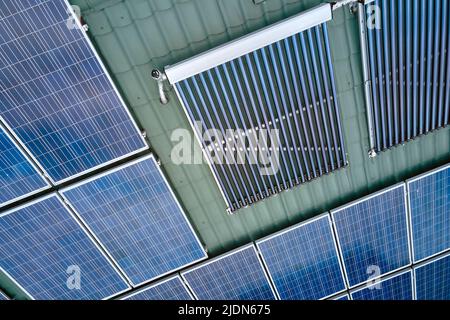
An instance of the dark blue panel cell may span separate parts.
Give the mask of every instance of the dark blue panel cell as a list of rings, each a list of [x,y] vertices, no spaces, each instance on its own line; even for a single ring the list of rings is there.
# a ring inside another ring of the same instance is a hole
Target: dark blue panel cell
[[[106,73],[83,31],[75,24],[65,1],[42,1],[35,4],[29,1],[10,1],[0,6],[0,15],[5,17],[0,27],[0,93],[0,114],[54,182],[59,183],[144,149],[147,145]]]
[[[257,244],[280,297],[285,300],[316,300],[331,296],[346,289],[337,251],[332,232],[329,216],[326,215],[259,242]]]
[[[162,281],[156,284],[150,286],[128,296],[123,300],[137,300],[141,301],[150,300],[192,300],[192,297],[188,291],[186,287],[179,276],[175,276],[175,277]]]
[[[213,260],[191,270],[187,271],[182,274],[195,295],[200,300],[274,300],[275,296],[253,245],[251,245]]]
[[[381,301],[393,300],[397,301],[402,300],[413,300],[413,290],[412,277],[411,271],[406,272],[395,276],[371,285],[363,289],[356,291],[352,293],[352,299],[355,300],[383,300]]]
[[[408,183],[413,244],[414,252],[414,260],[419,261],[444,251],[450,248],[450,165],[433,172]]]
[[[63,195],[81,218],[105,247],[131,280],[133,284],[137,285],[205,258],[206,254],[187,219],[152,156],[141,159],[134,163],[130,163],[105,175],[100,176],[62,191]]]
[[[17,147],[6,133],[0,125],[0,207],[31,194],[32,194],[49,187],[46,182],[20,150]]]
[[[416,293],[416,300],[450,300],[450,255],[442,257],[415,269]]]
[[[354,286],[366,281],[371,277],[385,274],[397,270],[410,264],[408,228],[405,199],[405,186],[401,185],[393,188],[332,212],[332,216],[335,223],[338,241],[343,258],[344,265],[350,286]]]
[[[103,299],[120,293],[129,288],[125,281],[74,218],[56,194],[0,215],[0,268],[8,274],[32,297],[39,300],[72,300]],[[81,281],[77,284],[78,276]]]

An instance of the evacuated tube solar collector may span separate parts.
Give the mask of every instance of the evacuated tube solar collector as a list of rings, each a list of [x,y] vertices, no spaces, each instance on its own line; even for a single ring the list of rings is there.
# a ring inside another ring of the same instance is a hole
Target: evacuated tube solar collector
[[[172,84],[196,135],[230,212],[235,211],[283,191],[317,178],[347,165],[339,114],[339,107],[336,100],[336,89],[326,22],[332,19],[332,8],[330,4],[322,4],[312,9],[179,63],[165,68],[167,79]],[[235,162],[217,161],[217,154],[231,154]],[[214,139],[204,133],[211,130],[221,133]],[[267,157],[261,162],[261,152]]]

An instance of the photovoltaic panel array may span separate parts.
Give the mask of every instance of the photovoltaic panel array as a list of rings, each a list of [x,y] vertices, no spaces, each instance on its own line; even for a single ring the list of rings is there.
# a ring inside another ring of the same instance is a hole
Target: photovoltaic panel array
[[[369,66],[372,91],[370,99],[372,106],[372,115],[374,123],[376,146],[376,151],[385,150],[427,133],[446,126],[450,123],[450,6],[448,0],[437,0],[429,1],[407,0],[392,1],[384,0],[377,0],[366,5],[367,24],[367,44],[369,55]]]
[[[193,299],[191,295],[182,280],[179,276],[176,276],[150,286],[126,297],[124,300],[137,300],[141,301],[152,300],[191,300]]]
[[[257,245],[280,298],[284,300],[317,300],[332,296],[346,289],[345,283],[331,226],[332,225],[328,214],[295,227],[279,234],[257,242]]]
[[[445,167],[437,170],[416,179],[408,181],[409,198],[414,258],[416,262],[438,254],[450,248],[450,164]]]
[[[44,1],[21,1],[3,1],[0,6],[0,118],[29,152],[52,181],[57,184],[131,154],[146,149],[147,145],[89,41],[85,32],[77,23],[66,0]]]
[[[44,179],[38,172],[23,152],[17,147],[12,140],[4,130],[4,129],[0,124],[0,207],[4,206],[12,202],[20,199],[32,194],[43,190],[49,187],[48,183]]]
[[[320,24],[314,27],[244,55],[213,68],[174,83],[179,97],[211,165],[213,173],[230,210],[234,211],[258,201],[322,176],[347,165],[334,77],[327,24]],[[320,7],[330,9],[328,4]]]
[[[61,193],[84,223],[110,254],[134,285],[138,285],[206,258],[205,252],[154,158],[150,155],[101,175],[75,185],[61,191]]]
[[[198,300],[272,300],[276,299],[274,293],[253,245],[250,245],[208,262],[195,268],[182,273],[182,275]]]
[[[415,274],[416,296],[416,300],[450,300],[450,254],[427,263],[414,269]]]
[[[350,286],[353,287],[367,280],[369,276],[387,274],[410,264],[409,238],[408,223],[405,199],[405,186],[402,184],[354,203],[332,212],[332,218],[335,225],[338,243],[343,260],[345,272]]]
[[[110,262],[71,214],[57,195],[52,195],[35,202],[31,203],[0,215],[0,270],[7,274],[28,294],[34,299],[43,300],[93,300],[109,298],[130,288]]]
[[[406,272],[402,273],[368,286],[362,289],[356,291],[351,294],[353,300],[373,300],[388,301],[413,300],[413,289],[412,274],[411,270]]]

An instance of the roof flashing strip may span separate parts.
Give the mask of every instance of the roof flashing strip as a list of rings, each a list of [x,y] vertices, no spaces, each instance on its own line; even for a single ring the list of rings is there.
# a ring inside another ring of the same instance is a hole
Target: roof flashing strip
[[[308,10],[289,18],[244,36],[233,41],[229,42],[171,66],[165,67],[165,72],[170,83],[174,84],[228,62],[252,52],[299,33],[328,21],[332,20],[332,7],[330,3],[325,3]]]

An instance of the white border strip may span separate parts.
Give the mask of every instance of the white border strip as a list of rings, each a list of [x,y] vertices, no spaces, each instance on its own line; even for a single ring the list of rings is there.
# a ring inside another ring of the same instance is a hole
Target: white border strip
[[[41,177],[42,181],[47,185],[43,187],[43,188],[35,190],[21,196],[12,199],[3,203],[0,203],[0,208],[4,207],[8,205],[19,201],[48,189],[52,188],[48,181],[43,175],[39,168],[37,168],[34,162],[30,161],[30,157],[25,153],[21,147],[16,144],[16,143],[11,137],[9,133],[0,121],[0,131],[2,131],[6,137],[19,151],[23,156],[28,163],[30,164],[37,174]]]
[[[149,154],[138,159],[127,163],[121,166],[109,170],[101,174],[84,180],[76,184],[70,186],[59,191],[59,194],[63,197],[64,201],[74,212],[79,220],[84,224],[86,228],[99,244],[116,266],[122,273],[133,287],[137,287],[151,282],[197,263],[204,260],[208,257],[207,253],[205,249],[188,218],[169,183],[166,177],[163,173],[153,154]],[[194,261],[173,270],[171,270],[152,278],[139,283],[134,283],[129,277],[109,251],[103,244],[103,242],[99,239],[94,231],[90,228],[88,223],[83,219],[76,209],[70,202],[69,199],[63,194],[66,192],[116,172],[127,168],[142,162],[149,160],[150,159],[152,160],[166,185],[169,190],[171,195],[176,203],[182,215],[190,229],[202,251],[204,254],[203,258]]]
[[[146,291],[173,280],[178,279],[181,283],[183,287],[192,300],[196,300],[192,294],[189,289],[188,289],[186,284],[181,277],[178,274],[173,276],[159,281],[155,283],[149,285],[143,288],[136,291],[130,293],[125,296],[122,297],[118,300],[127,300],[130,298],[142,293],[146,292]]]
[[[345,293],[336,295],[328,299],[329,300],[336,301],[341,299],[345,297],[346,297],[348,301],[351,301],[352,299],[350,295],[346,292]]]
[[[335,233],[340,256],[341,260],[344,265],[344,272],[347,283],[348,288],[351,289],[358,287],[366,282],[357,283],[356,285],[350,285],[350,283],[345,265],[345,260],[343,254],[338,231],[336,227],[335,220],[334,216],[338,213],[346,209],[387,193],[399,188],[403,188],[404,194],[404,201],[406,220],[406,229],[408,240],[407,242],[408,246],[408,253],[409,261],[408,265],[405,265],[396,269],[385,273],[375,278],[370,279],[371,281],[375,280],[380,279],[385,276],[393,274],[406,268],[412,266],[411,245],[410,230],[409,219],[409,215],[407,201],[407,195],[406,184],[402,182],[383,190],[373,194],[352,202],[330,212],[331,217],[333,225],[335,229],[336,233]]]
[[[184,281],[190,289],[194,295],[196,300],[203,300],[198,298],[195,291],[189,283],[185,276],[187,274],[214,263],[224,259],[235,254],[248,249],[253,248],[255,255],[258,260],[261,267],[261,270],[266,277],[267,283],[271,290],[275,300],[278,300],[277,294],[271,284],[270,279],[265,270],[260,258],[259,259],[259,254],[254,244],[252,243],[236,249],[219,256],[199,265],[189,269],[181,272],[181,276]]]
[[[62,200],[60,196],[56,193],[52,193],[42,198],[35,200],[16,208],[10,210],[0,215],[0,219],[1,218],[7,215],[11,214],[40,202],[47,200],[54,197],[59,201],[67,212],[74,220],[80,227],[81,229],[91,241],[98,250],[101,255],[103,255],[107,262],[122,280],[127,287],[127,288],[110,296],[102,298],[102,300],[107,300],[113,297],[121,294],[131,289],[131,287],[126,280],[122,275],[117,269],[112,262],[90,235],[85,228],[79,221],[67,206]],[[0,266],[0,270],[9,278],[24,292],[29,296],[31,300],[35,300],[35,298],[5,270]]]
[[[286,19],[262,29],[210,50],[186,60],[165,68],[165,72],[170,83],[174,84],[181,81],[247,54],[306,30],[328,21],[332,20],[332,6],[328,3],[324,3],[290,18]]]
[[[301,228],[307,225],[322,219],[327,219],[329,224],[330,230],[331,235],[336,254],[336,258],[338,259],[338,263],[340,267],[341,273],[344,289],[340,291],[318,299],[321,300],[325,300],[338,294],[346,291],[347,286],[346,279],[344,275],[344,269],[341,263],[340,256],[336,243],[332,227],[332,222],[329,213],[324,213],[311,219],[305,221],[281,231],[264,238],[255,242],[257,249],[261,256],[264,265],[273,284],[277,294],[281,300],[281,297],[266,260],[265,260],[263,252],[260,247],[260,244],[269,241],[274,238],[276,238],[285,234]]]

